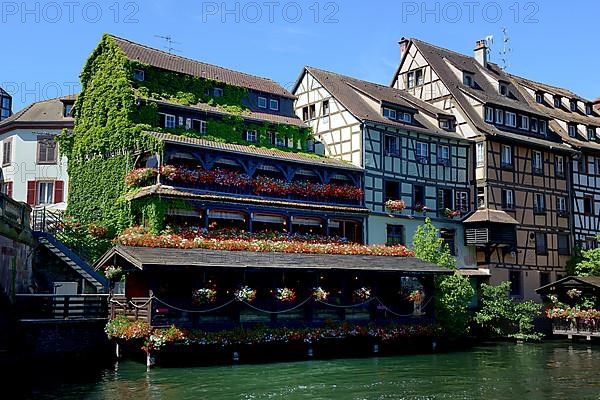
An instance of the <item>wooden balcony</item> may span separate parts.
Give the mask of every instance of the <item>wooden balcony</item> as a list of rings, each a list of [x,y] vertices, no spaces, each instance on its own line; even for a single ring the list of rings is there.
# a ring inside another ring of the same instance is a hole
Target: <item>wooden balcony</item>
[[[553,321],[552,329],[553,335],[558,335],[567,336],[568,339],[572,339],[575,337],[585,337],[588,341],[593,337],[600,338],[600,319],[589,319],[585,320],[578,318],[571,320],[566,319]]]

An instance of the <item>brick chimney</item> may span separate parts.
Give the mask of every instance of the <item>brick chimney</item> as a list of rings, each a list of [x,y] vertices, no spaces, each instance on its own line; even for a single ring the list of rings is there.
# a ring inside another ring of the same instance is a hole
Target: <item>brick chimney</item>
[[[474,53],[474,57],[478,63],[484,67],[487,67],[487,58],[488,54],[487,50],[486,41],[482,39],[477,41],[475,46]]]
[[[409,40],[404,37],[403,36],[399,42],[400,54],[400,58],[401,60],[403,56],[408,48]]]
[[[594,108],[598,111],[600,111],[600,97],[599,97],[594,100]]]

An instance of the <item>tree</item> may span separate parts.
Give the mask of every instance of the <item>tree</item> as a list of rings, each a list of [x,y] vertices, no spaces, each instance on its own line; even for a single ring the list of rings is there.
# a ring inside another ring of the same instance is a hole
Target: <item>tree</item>
[[[474,293],[469,279],[455,272],[451,275],[436,277],[435,282],[436,293],[435,300],[436,317],[441,326],[449,336],[458,337],[468,333],[471,318],[471,314],[468,307]],[[432,224],[430,219],[426,218],[424,224],[418,227],[413,237],[413,249],[416,257],[449,269],[456,269],[455,259],[450,253],[449,247],[439,235],[439,230]]]
[[[539,339],[541,335],[535,332],[533,322],[535,317],[539,315],[541,306],[533,301],[518,302],[509,296],[510,288],[511,283],[507,281],[495,286],[483,284],[481,288],[481,306],[475,315],[474,320],[484,329],[488,331],[491,335],[496,337],[524,339]]]
[[[575,275],[584,276],[600,276],[600,248],[596,248],[582,252],[582,259],[575,267]]]

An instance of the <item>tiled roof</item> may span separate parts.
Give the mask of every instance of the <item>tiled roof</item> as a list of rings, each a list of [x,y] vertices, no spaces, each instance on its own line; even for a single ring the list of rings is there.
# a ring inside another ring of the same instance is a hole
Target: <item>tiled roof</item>
[[[481,209],[476,211],[462,223],[471,223],[486,222],[493,223],[510,224],[517,225],[520,223],[505,212],[501,210],[494,210],[485,208],[487,209]]]
[[[514,133],[499,129],[493,125],[484,122],[482,117],[471,104],[469,97],[477,99],[481,102],[502,106],[511,109],[536,115],[545,115],[536,108],[531,106],[526,97],[517,88],[509,87],[510,96],[503,96],[498,93],[498,87],[490,83],[486,74],[496,79],[510,83],[512,82],[511,76],[503,71],[499,66],[493,63],[488,63],[486,68],[479,64],[474,58],[415,39],[409,39],[427,60],[435,72],[446,86],[460,107],[464,111],[471,122],[481,132],[511,140],[516,140],[544,147],[570,151],[571,147],[562,143],[558,137],[543,138],[530,135]],[[465,86],[452,70],[451,66],[461,70],[471,72],[475,83],[474,87]],[[397,79],[397,74],[393,79]]]
[[[148,99],[159,104],[183,109],[204,111],[210,113],[218,115],[231,115],[240,116],[248,120],[260,122],[267,122],[277,124],[283,124],[294,125],[300,127],[307,128],[307,125],[296,116],[288,116],[270,113],[266,113],[257,111],[252,111],[248,109],[244,110],[241,114],[236,114],[230,113],[219,107],[205,103],[199,103],[195,105],[191,105],[187,106],[162,100]]]
[[[540,294],[554,293],[559,287],[570,288],[583,288],[587,287],[600,288],[600,277],[596,276],[568,276],[551,283],[536,289],[536,292]]]
[[[301,163],[335,168],[349,170],[362,171],[361,167],[333,158],[317,156],[313,157],[299,153],[289,152],[276,149],[257,147],[230,143],[226,143],[165,133],[157,132],[146,132],[163,142],[170,143],[188,145],[201,148],[212,149],[239,154],[246,154],[255,156]]]
[[[368,213],[368,209],[363,207],[355,206],[333,205],[287,200],[266,199],[251,197],[246,197],[234,195],[210,193],[201,193],[192,189],[186,189],[182,190],[169,186],[159,184],[142,188],[136,192],[131,199],[138,199],[156,195],[180,198],[185,198],[221,202],[251,204],[257,205],[285,207],[316,210],[332,212],[338,212],[362,214]]]
[[[175,55],[143,45],[113,35],[109,35],[128,59],[158,68],[175,72],[213,80],[225,83],[234,86],[242,87],[257,91],[269,93],[288,98],[295,98],[292,94],[280,85],[271,79],[259,77],[210,64]]]
[[[70,101],[75,99],[75,95],[72,95],[33,103],[6,119],[0,122],[0,132],[8,130],[19,125],[27,125],[31,124],[42,125],[49,125],[56,126],[57,129],[64,128],[69,128],[73,127],[74,121],[74,117],[64,117],[64,101]]]
[[[346,255],[312,254],[292,253],[260,252],[190,249],[134,247],[118,245],[104,255],[95,265],[96,270],[103,267],[118,255],[139,269],[144,269],[148,267],[176,267],[183,266],[197,268],[217,267],[222,268],[232,268],[236,270],[248,268],[275,269],[302,269],[368,271],[395,272],[400,272],[416,274],[452,274],[453,271],[413,257],[398,257]]]
[[[442,115],[450,116],[451,115],[403,91],[393,88],[307,66],[305,70],[315,77],[345,108],[357,118],[364,121],[370,121],[411,130],[430,133],[460,139],[460,135],[442,130],[419,113],[424,111],[435,116]],[[408,109],[416,112],[414,119],[417,124],[410,124],[391,120],[382,115],[380,108],[375,108],[362,98],[362,95],[366,95],[380,104],[387,103]]]

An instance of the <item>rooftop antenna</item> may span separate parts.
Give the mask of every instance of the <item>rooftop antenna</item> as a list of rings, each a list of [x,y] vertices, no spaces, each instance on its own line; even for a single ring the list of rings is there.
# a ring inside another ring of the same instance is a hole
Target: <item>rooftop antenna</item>
[[[510,47],[510,38],[508,35],[508,29],[505,27],[502,28],[503,38],[503,47],[501,51],[499,52],[500,58],[502,62],[501,68],[504,72],[509,66],[510,68],[510,53],[512,50]]]
[[[172,54],[174,52],[179,52],[181,51],[172,46],[175,44],[182,44],[179,42],[174,41],[172,36],[168,35],[153,35],[156,37],[165,40],[167,44],[167,45],[163,47],[168,51],[169,54]]]

